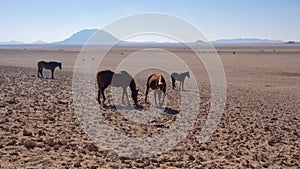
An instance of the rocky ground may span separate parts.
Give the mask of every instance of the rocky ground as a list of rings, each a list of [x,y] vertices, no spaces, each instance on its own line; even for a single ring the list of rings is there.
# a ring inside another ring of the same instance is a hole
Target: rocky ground
[[[300,79],[299,72],[281,72],[270,70],[260,74],[251,74],[251,71],[247,71],[247,77],[238,74],[234,69],[226,69],[230,62],[225,60],[225,70],[227,74],[227,97],[225,110],[217,129],[206,143],[199,143],[198,139],[207,116],[209,108],[210,89],[208,85],[204,83],[200,90],[200,107],[196,122],[187,133],[186,137],[169,150],[153,156],[140,158],[123,157],[114,152],[106,150],[88,135],[75,110],[72,92],[72,72],[66,71],[56,71],[54,80],[47,78],[42,79],[38,78],[36,68],[7,66],[0,66],[0,156],[1,160],[0,168],[256,168],[300,168],[300,100],[299,89]],[[172,91],[168,82],[168,91],[167,110],[159,112],[157,118],[147,123],[137,123],[130,120],[117,110],[108,91],[109,98],[106,107],[98,106],[98,110],[113,129],[133,138],[142,138],[155,136],[167,131],[180,115],[180,107],[178,107],[179,91]],[[150,106],[144,102],[145,80],[140,77],[136,77],[140,90],[139,99],[140,107],[136,110],[140,113],[147,112]],[[46,72],[44,77],[50,77],[50,73]]]

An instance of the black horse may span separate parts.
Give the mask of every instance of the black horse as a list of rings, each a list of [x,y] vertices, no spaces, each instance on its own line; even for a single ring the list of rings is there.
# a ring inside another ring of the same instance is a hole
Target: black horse
[[[137,99],[138,93],[138,89],[136,88],[136,84],[134,80],[131,75],[127,72],[125,71],[121,71],[121,73],[115,73],[109,70],[106,70],[98,72],[97,76],[98,90],[98,101],[100,105],[101,103],[100,98],[101,94],[103,98],[103,103],[105,102],[106,98],[104,94],[105,89],[110,85],[114,86],[115,87],[122,87],[123,91],[122,97],[122,101],[124,104],[124,95],[126,95],[128,103],[129,103],[129,101],[127,91],[127,87],[129,86],[131,90],[132,93],[131,96],[133,100],[135,105],[139,104],[138,103],[138,97]]]
[[[179,73],[174,72],[174,73],[171,74],[172,84],[172,89],[174,90],[176,86],[175,87],[175,82],[176,80],[180,82],[179,88],[179,90],[181,86],[182,90],[184,90],[184,81],[186,77],[190,78],[190,76],[189,72]]]
[[[58,67],[59,67],[61,71],[62,67],[62,63],[61,62],[57,62],[51,61],[49,62],[41,61],[37,63],[38,69],[38,77],[44,78],[43,77],[43,68],[48,69],[52,70],[51,71],[51,78],[54,79],[54,76],[53,76],[55,68]]]

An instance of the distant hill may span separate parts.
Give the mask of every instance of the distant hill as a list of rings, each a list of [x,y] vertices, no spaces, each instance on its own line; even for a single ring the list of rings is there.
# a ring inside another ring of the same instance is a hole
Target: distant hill
[[[273,40],[265,39],[249,38],[238,38],[236,39],[222,39],[214,41],[211,42],[214,44],[283,44],[286,42],[279,40]]]
[[[24,43],[20,41],[13,41],[15,40],[4,42],[0,42],[0,45],[33,45],[37,44],[37,45],[41,44],[46,45],[83,45],[88,42],[91,44],[113,44],[118,42],[117,46],[132,46],[130,45],[137,46],[175,46],[181,46],[186,44],[195,45],[202,45],[209,44],[208,42],[200,40],[194,42],[178,43],[159,42],[153,41],[140,42],[122,41],[120,43],[118,39],[109,33],[105,31],[97,29],[84,29],[61,41],[50,43],[40,40],[35,42],[29,43]],[[238,38],[234,39],[221,39],[214,41],[209,42],[215,45],[276,45],[285,44],[289,45],[296,44],[300,44],[300,42],[290,41],[287,42],[279,40],[260,39],[256,38]],[[93,37],[91,42],[90,38]]]
[[[47,44],[49,43],[41,40],[36,41],[29,44]]]
[[[208,43],[202,40],[198,40],[194,43],[197,45],[202,45]]]
[[[12,40],[13,41],[0,42],[0,44],[4,44],[2,45],[9,44],[24,44],[24,43],[20,41],[16,41]]]
[[[64,40],[59,42],[55,42],[55,44],[84,44],[88,42],[89,38],[91,38],[93,35],[92,41],[89,41],[90,44],[101,44],[114,43],[118,41],[118,39],[107,32],[103,31],[104,30],[92,29],[85,29],[74,34],[70,37]]]
[[[290,41],[289,41],[284,44],[290,44],[288,45],[293,44],[291,45],[296,44],[298,44],[296,45],[300,44],[300,42]]]

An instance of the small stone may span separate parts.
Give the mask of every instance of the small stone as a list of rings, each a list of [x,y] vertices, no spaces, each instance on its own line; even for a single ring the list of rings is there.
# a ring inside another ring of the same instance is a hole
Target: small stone
[[[205,147],[201,145],[200,147],[199,145],[199,150],[204,151],[207,149]]]
[[[225,155],[225,159],[232,159],[233,157],[234,156],[230,153],[229,153]]]
[[[24,142],[24,146],[27,148],[32,149],[35,147],[36,147],[37,144],[33,141],[31,140],[27,140]]]
[[[155,124],[154,126],[158,128],[165,128],[165,125],[163,124]]]
[[[81,165],[79,161],[75,163],[74,162],[74,167],[78,167],[76,168],[81,167]]]
[[[87,144],[85,148],[90,151],[92,152],[95,151],[95,152],[98,151],[98,147],[95,145],[91,143],[89,144]]]
[[[271,146],[273,146],[277,143],[277,139],[273,137],[268,140],[268,144]]]
[[[6,145],[8,146],[12,146],[16,144],[18,142],[15,140],[13,140]]]
[[[32,136],[32,132],[28,131],[25,129],[23,131],[23,136]]]
[[[68,101],[66,100],[58,100],[58,103],[61,104],[68,105]]]
[[[55,144],[55,142],[53,138],[48,138],[46,139],[45,139],[44,143],[50,146],[51,147],[53,147]]]
[[[8,100],[7,103],[10,104],[17,104],[17,101],[15,100]]]
[[[12,155],[18,156],[19,155],[18,152],[13,152],[9,154]]]
[[[39,130],[38,133],[39,136],[45,135],[45,132],[43,130]]]
[[[55,121],[55,118],[51,116],[47,118],[49,119],[47,120],[51,121]]]
[[[195,159],[195,157],[191,155],[189,155],[189,159],[190,161],[194,161]]]
[[[58,146],[57,144],[53,146],[54,151],[55,150],[59,150],[59,144]]]

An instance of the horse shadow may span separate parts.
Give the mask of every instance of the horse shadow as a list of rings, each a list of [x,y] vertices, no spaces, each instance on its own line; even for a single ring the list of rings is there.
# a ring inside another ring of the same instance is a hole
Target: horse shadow
[[[179,113],[179,111],[171,108],[166,107],[164,111],[165,112],[168,114],[173,115],[175,115]]]
[[[53,80],[57,80],[55,78],[51,78],[47,77],[43,78],[39,77],[40,79]]]
[[[127,105],[111,105],[103,104],[103,105],[102,107],[106,109],[117,110],[117,109],[122,110],[131,110],[135,109],[138,110],[142,110],[144,107],[141,105],[135,105],[133,106],[129,104]]]
[[[133,110],[133,109],[141,111],[141,110],[145,109],[145,107],[141,105],[137,104],[139,105],[133,105],[135,106],[129,105],[111,105],[103,104],[103,106],[102,107],[106,109],[117,110]],[[179,111],[168,107],[165,107],[164,110],[164,112],[170,115],[175,115],[179,113]],[[156,108],[164,108],[161,106],[157,105]]]

